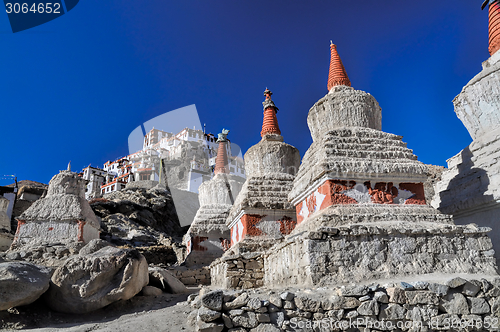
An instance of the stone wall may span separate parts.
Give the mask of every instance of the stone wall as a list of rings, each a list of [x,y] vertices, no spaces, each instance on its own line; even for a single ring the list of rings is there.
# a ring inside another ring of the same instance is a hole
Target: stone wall
[[[264,332],[285,331],[355,331],[384,330],[388,331],[495,330],[500,329],[500,279],[486,280],[468,280],[458,277],[437,283],[423,281],[390,283],[385,285],[373,284],[366,286],[351,286],[329,289],[296,291],[292,289],[279,291],[267,290],[260,292],[227,291],[217,290],[206,293],[202,291],[198,297],[191,296],[188,301],[195,310],[188,316],[188,322],[198,331]]]
[[[265,285],[271,287],[293,285],[312,285],[319,286],[348,283],[415,275],[438,273],[450,274],[457,273],[483,273],[496,276],[496,265],[491,241],[485,233],[492,229],[470,226],[419,224],[409,225],[403,227],[402,223],[388,226],[353,225],[335,228],[326,227],[299,237],[290,236],[286,241],[270,249],[264,256]]]
[[[244,254],[228,256],[224,256],[211,264],[211,274],[212,286],[216,287],[238,289],[246,289],[255,288],[263,286],[264,272],[264,264],[262,256],[258,253],[244,253]]]
[[[207,267],[191,268],[187,268],[183,266],[176,266],[174,267],[169,267],[168,269],[175,277],[181,281],[184,285],[189,286],[210,285],[211,281],[210,276],[210,269]]]

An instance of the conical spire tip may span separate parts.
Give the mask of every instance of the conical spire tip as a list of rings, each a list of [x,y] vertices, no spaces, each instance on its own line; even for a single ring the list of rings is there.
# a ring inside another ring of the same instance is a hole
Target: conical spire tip
[[[351,86],[351,83],[348,77],[339,55],[336,48],[336,45],[331,42],[330,46],[331,50],[331,56],[329,74],[327,88],[329,92],[334,86],[340,85]]]

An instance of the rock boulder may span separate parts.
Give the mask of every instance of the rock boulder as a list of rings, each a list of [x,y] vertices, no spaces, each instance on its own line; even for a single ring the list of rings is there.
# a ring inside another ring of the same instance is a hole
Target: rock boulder
[[[39,298],[49,288],[49,284],[51,273],[51,269],[46,267],[36,265],[24,262],[6,262],[0,264],[0,310],[6,310],[12,307],[20,306],[30,304]]]
[[[188,291],[185,285],[180,281],[171,273],[163,268],[157,267],[150,267],[148,268],[151,285],[155,286],[167,292],[174,294],[185,293]]]
[[[76,256],[67,260],[64,265],[60,266],[54,273],[51,280],[51,286],[45,297],[48,304],[53,310],[69,313],[86,313],[103,307],[118,300],[126,300],[131,298],[141,291],[143,287],[147,285],[149,280],[147,263],[145,258],[136,250],[121,249],[108,246],[86,256]]]

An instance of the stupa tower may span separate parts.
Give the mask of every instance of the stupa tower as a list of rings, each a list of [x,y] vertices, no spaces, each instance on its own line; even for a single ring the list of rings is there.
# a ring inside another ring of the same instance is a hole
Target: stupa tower
[[[247,179],[230,212],[226,222],[227,226],[231,229],[231,242],[232,246],[244,240],[249,243],[255,240],[258,241],[258,246],[261,251],[294,229],[296,222],[295,209],[288,201],[288,194],[292,187],[293,180],[300,163],[300,155],[296,148],[284,142],[279,128],[276,114],[278,109],[271,98],[272,92],[266,88],[264,92],[265,98],[263,103],[264,115],[260,142],[249,148],[244,157]]]
[[[221,174],[229,174],[228,162],[227,155],[227,149],[226,144],[228,143],[227,136],[228,132],[229,134],[229,130],[223,129],[222,131],[219,135],[217,142],[219,143],[218,145],[218,149],[215,168],[214,171],[214,175]]]
[[[200,265],[208,265],[215,259],[221,256],[229,246],[230,233],[225,223],[227,217],[230,209],[243,184],[244,179],[238,176],[229,174],[227,150],[226,144],[229,144],[227,137],[229,130],[224,129],[218,136],[218,150],[214,172],[214,176],[211,180],[203,182],[199,188],[199,197],[200,207],[197,212],[193,222],[183,239],[183,243],[187,246],[188,255],[185,262],[187,266]]]
[[[497,161],[500,155],[500,2],[496,0],[486,0],[483,4],[483,8],[489,5],[489,51],[491,56],[482,63],[482,70],[467,83],[453,101],[455,113],[466,128],[472,138],[472,142],[456,155],[447,160],[448,167],[443,173],[440,181],[435,186],[436,193],[431,204],[444,213],[452,214],[456,223],[461,224],[475,223],[484,227],[491,227],[494,231],[490,233],[495,251],[500,251],[500,231],[498,227],[500,211],[500,165]]]
[[[281,131],[280,131],[276,115],[278,110],[271,98],[272,92],[266,88],[264,92],[265,97],[265,101],[263,102],[264,112],[264,117],[261,134],[261,137],[264,137],[266,135],[281,135]]]
[[[427,167],[420,162],[399,136],[381,131],[381,109],[375,98],[368,93],[352,88],[335,46],[332,45],[327,95],[314,104],[309,111],[307,119],[313,142],[305,154],[289,195],[289,199],[297,209],[297,226],[282,245],[275,246],[266,252],[264,262],[266,270],[265,285],[326,285],[348,283],[429,274],[480,273],[496,275],[496,263],[487,246],[476,252],[474,259],[469,253],[473,248],[468,244],[477,241],[490,241],[486,234],[487,229],[480,229],[472,225],[460,226],[454,225],[451,216],[442,214],[425,203],[423,184],[427,177]],[[454,248],[447,246],[453,241]],[[445,252],[451,254],[446,256],[440,255]]]

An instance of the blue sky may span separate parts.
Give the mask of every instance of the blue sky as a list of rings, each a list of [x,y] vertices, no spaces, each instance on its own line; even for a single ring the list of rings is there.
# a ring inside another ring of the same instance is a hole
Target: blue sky
[[[151,118],[194,103],[203,124],[216,135],[223,127],[231,130],[229,138],[245,151],[259,141],[262,117],[263,90],[267,87],[273,91],[273,99],[279,108],[278,119],[285,141],[297,147],[302,157],[312,141],[306,120],[309,108],[326,93],[331,39],[336,44],[353,87],[371,93],[382,107],[382,127],[384,131],[401,135],[422,162],[441,165],[471,142],[470,136],[454,113],[452,101],[466,83],[481,70],[481,62],[488,58],[487,11],[480,11],[480,1],[341,1],[176,1],[82,0],[73,10],[49,23],[15,34],[11,32],[6,14],[0,14],[0,38],[3,47],[0,56],[0,106],[2,118],[2,148],[0,152],[0,175],[16,174],[19,180],[27,179],[46,183],[71,160],[74,170],[80,170],[90,164],[101,167],[104,162],[128,154],[127,138],[131,131]],[[12,181],[0,180],[0,186]]]

